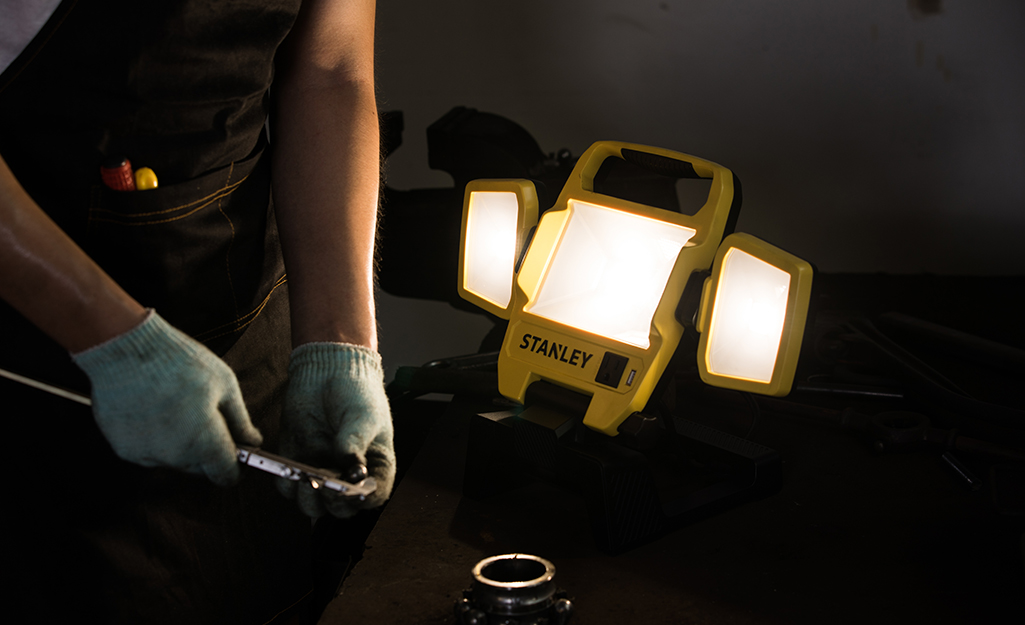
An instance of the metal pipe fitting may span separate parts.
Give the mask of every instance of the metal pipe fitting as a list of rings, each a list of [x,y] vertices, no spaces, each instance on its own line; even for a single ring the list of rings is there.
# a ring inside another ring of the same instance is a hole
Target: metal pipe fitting
[[[463,592],[464,598],[454,606],[458,625],[563,625],[568,622],[573,610],[572,604],[566,597],[566,593],[557,589],[554,581],[555,567],[550,561],[534,555],[514,553],[490,557],[478,562],[472,572],[474,581],[471,588]]]

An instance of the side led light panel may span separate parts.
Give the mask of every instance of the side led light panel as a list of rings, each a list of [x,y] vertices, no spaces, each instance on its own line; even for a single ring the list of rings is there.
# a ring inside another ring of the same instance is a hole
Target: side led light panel
[[[642,348],[648,348],[652,320],[681,249],[696,234],[693,229],[627,212],[576,200],[568,200],[570,216],[550,261],[537,295],[524,310],[530,313],[581,330]]]
[[[538,201],[535,187],[531,181],[522,179],[504,179],[500,180],[476,180],[467,184],[464,195],[462,216],[459,278],[457,289],[462,298],[501,318],[508,319],[512,296],[514,275],[517,258],[538,218]]]
[[[726,237],[719,249],[703,294],[697,330],[702,333],[698,348],[698,367],[703,381],[711,385],[769,395],[786,395],[791,387],[801,346],[810,298],[813,269],[809,263],[750,235],[739,233]]]
[[[771,380],[785,321],[790,282],[790,274],[737,248],[731,248],[725,255],[712,313],[707,350],[707,364],[709,372],[719,375],[767,383]]]
[[[466,227],[463,287],[468,291],[504,309],[510,303],[514,264],[517,254],[517,228],[519,205],[516,194],[512,192],[480,191],[470,193]]]

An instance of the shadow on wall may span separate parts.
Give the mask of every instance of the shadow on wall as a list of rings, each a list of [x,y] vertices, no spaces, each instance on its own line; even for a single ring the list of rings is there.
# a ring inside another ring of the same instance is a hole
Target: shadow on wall
[[[380,90],[384,109],[402,109],[407,115],[406,144],[391,167],[390,182],[397,188],[444,186],[451,181],[428,170],[422,129],[457,104],[508,116],[531,132],[546,151],[567,147],[578,155],[596,139],[624,140],[669,148],[715,160],[738,172],[745,183],[745,207],[739,225],[817,263],[822,270],[999,274],[1025,273],[1025,256],[1016,253],[1016,233],[1025,229],[1025,130],[1021,113],[1025,105],[1025,45],[1025,4],[1007,3],[996,6],[937,1],[820,3],[809,0],[738,2],[592,0],[530,1],[489,6],[466,0],[442,0],[438,3],[382,3],[378,24]]]

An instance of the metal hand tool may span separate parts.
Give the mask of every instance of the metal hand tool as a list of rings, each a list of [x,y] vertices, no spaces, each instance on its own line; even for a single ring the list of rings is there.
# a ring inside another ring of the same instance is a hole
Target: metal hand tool
[[[345,496],[356,497],[362,500],[376,491],[376,479],[367,476],[367,468],[359,463],[344,476],[332,470],[314,467],[250,446],[238,446],[238,461],[243,464],[293,481],[306,480],[316,489],[323,487],[336,491]],[[89,406],[93,405],[90,398],[80,393],[50,385],[0,368],[0,376],[54,395]]]

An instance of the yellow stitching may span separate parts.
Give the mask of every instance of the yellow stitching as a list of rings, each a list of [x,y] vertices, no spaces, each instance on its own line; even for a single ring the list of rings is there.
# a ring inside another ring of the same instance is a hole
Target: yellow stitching
[[[250,315],[255,313],[257,315],[245,323],[241,324],[236,327],[211,336],[201,335],[197,335],[193,338],[202,342],[208,342],[226,335],[233,334],[242,331],[258,318],[259,313],[264,309],[269,299],[269,294],[255,310],[250,313]]]
[[[197,334],[192,337],[202,342],[210,341],[242,330],[255,321],[259,314],[264,309],[270,298],[277,288],[286,282],[285,276],[281,277],[261,303],[252,311],[246,315],[237,319],[236,320]],[[221,332],[211,336],[207,336],[208,334],[226,326],[238,324],[244,319],[251,316],[253,318],[232,329]]]
[[[311,589],[291,605],[283,609],[276,614],[269,620],[262,625],[268,625],[284,613],[293,608],[303,601],[313,593],[313,587]]]
[[[208,205],[214,201],[234,192],[234,190],[249,177],[247,176],[232,185],[228,185],[207,196],[177,207],[156,211],[126,215],[120,212],[110,209],[98,208],[90,209],[90,212],[96,212],[111,213],[126,218],[144,217],[165,214],[187,208],[202,201],[209,200],[204,206]]]
[[[230,252],[235,236],[235,230],[232,222],[223,210],[222,201],[225,196],[221,196],[218,200],[218,210],[227,221],[231,230],[231,238],[225,254],[225,261],[227,277],[229,282],[229,287],[233,300],[234,312],[237,318],[239,314],[237,298],[234,290],[233,281],[231,276],[230,263]],[[230,185],[230,181],[233,174],[234,163],[232,163],[228,173],[226,185]]]
[[[138,222],[134,223],[124,220],[108,219],[90,218],[94,222],[100,222],[113,223],[125,226],[144,226],[157,225],[172,222],[190,216],[196,212],[205,208],[221,198],[215,198],[212,200],[194,209],[187,213],[174,217],[162,220]]]
[[[230,322],[219,325],[204,331],[195,336],[201,336],[218,330],[225,327],[235,325],[240,323],[245,319],[255,314],[259,311],[259,306],[252,311]],[[287,276],[284,275],[278,279],[263,301],[265,302],[276,289],[287,281]]]
[[[135,217],[140,217],[164,214],[189,207],[197,203],[207,200],[214,200],[218,194],[232,193],[237,187],[245,181],[248,176],[233,184],[227,185],[205,197],[197,199],[177,207],[144,213],[139,213],[130,216]],[[100,212],[108,212],[120,215],[121,213],[111,209],[97,208],[93,211]]]
[[[225,261],[227,277],[229,282],[229,289],[232,295],[235,314],[237,318],[239,312],[237,298],[234,291],[233,281],[231,276],[230,265],[230,252],[233,242],[235,234],[234,228],[230,219],[224,212],[219,203],[218,209],[221,214],[227,220],[232,232],[231,240],[229,242],[225,255]]]

